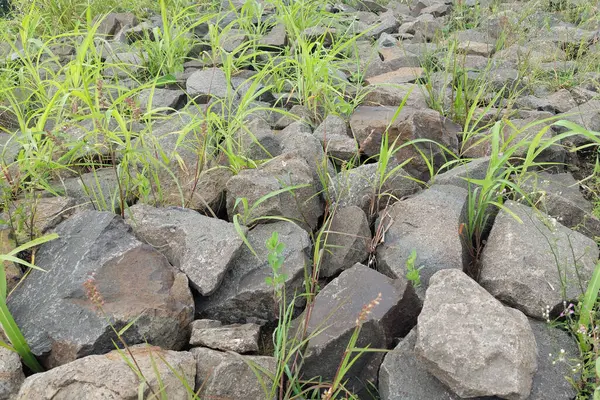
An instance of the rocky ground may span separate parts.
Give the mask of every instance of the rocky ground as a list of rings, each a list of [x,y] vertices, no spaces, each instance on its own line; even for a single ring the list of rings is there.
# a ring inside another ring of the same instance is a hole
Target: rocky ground
[[[180,70],[150,80],[152,47],[134,47],[142,40],[165,44],[164,19],[150,15],[145,21],[128,12],[109,13],[96,28],[99,69],[93,71],[90,104],[76,88],[88,79],[75,68],[84,39],[55,41],[40,55],[34,71],[39,80],[13,85],[10,93],[43,89],[48,96],[22,94],[23,110],[6,94],[0,137],[4,220],[0,255],[42,234],[56,233],[59,237],[20,255],[45,271],[28,270],[9,261],[4,263],[9,289],[8,308],[45,372],[31,373],[15,352],[0,347],[0,399],[135,399],[139,398],[208,399],[326,398],[353,333],[359,332],[354,346],[389,350],[363,353],[345,374],[345,388],[359,399],[431,400],[460,398],[562,400],[591,398],[596,378],[585,371],[590,360],[568,326],[571,310],[584,293],[598,263],[600,230],[595,153],[600,139],[600,28],[597,5],[585,3],[424,0],[394,1],[310,5],[322,15],[321,23],[292,33],[282,3],[258,2],[250,15],[244,2],[222,2],[217,17],[195,20],[186,34],[195,39]],[[282,397],[275,374],[287,363],[272,335],[279,326],[305,336],[297,380],[323,379],[321,390]],[[504,207],[490,206],[475,247],[465,239],[471,205],[492,177],[502,184],[495,197]],[[5,69],[26,70],[30,58],[21,39],[3,46]],[[273,254],[264,244],[277,232],[283,269],[273,270]],[[295,58],[296,82],[274,67]],[[291,305],[289,327],[282,322],[281,304]],[[406,275],[411,253],[419,275]],[[248,32],[263,22],[262,37]],[[248,42],[258,52],[248,57]],[[48,115],[35,111],[39,102]]]

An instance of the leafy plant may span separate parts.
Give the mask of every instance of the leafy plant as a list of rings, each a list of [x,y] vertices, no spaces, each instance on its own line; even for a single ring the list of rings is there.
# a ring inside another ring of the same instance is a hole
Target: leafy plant
[[[416,250],[413,249],[410,255],[406,260],[405,265],[407,270],[406,277],[413,285],[416,288],[421,286],[420,270],[425,266],[415,267],[415,263],[417,256]]]

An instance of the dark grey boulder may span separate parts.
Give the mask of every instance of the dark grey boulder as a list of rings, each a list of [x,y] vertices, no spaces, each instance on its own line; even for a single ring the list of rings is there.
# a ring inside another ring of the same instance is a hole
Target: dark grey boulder
[[[461,212],[467,198],[468,193],[465,189],[450,185],[435,185],[430,188],[408,199],[396,203],[380,213],[378,224],[383,224],[385,231],[384,240],[377,249],[378,268],[383,273],[394,278],[407,276],[406,260],[410,257],[412,250],[416,251],[415,267],[423,267],[420,272],[421,286],[416,289],[417,294],[423,299],[431,276],[438,271],[444,269],[463,269],[461,240],[458,233]]]
[[[103,309],[116,328],[120,329],[135,319],[135,323],[124,333],[124,340],[130,345],[145,342],[168,349],[181,349],[187,342],[194,310],[192,298],[185,275],[177,272],[159,252],[137,240],[121,218],[109,212],[86,211],[77,214],[55,228],[59,238],[41,246],[36,254],[36,264],[47,272],[33,270],[25,281],[13,293],[7,302],[11,312],[35,355],[48,367],[54,367],[91,354],[102,354],[114,349],[115,336],[104,315],[88,297],[83,283],[95,285],[104,300]]]
[[[313,134],[321,143],[325,151],[335,159],[333,160],[339,163],[350,159],[357,154],[358,149],[356,142],[353,137],[349,135],[349,130],[348,123],[342,118],[335,115],[329,114],[314,131]]]
[[[208,318],[230,323],[262,322],[273,321],[278,317],[278,309],[273,297],[273,288],[265,283],[265,278],[272,276],[272,270],[267,261],[266,241],[270,238],[273,232],[278,232],[280,242],[285,244],[285,249],[283,253],[284,260],[282,273],[286,275],[285,283],[287,296],[287,301],[291,301],[296,291],[303,290],[305,268],[309,268],[311,264],[309,254],[311,245],[310,238],[307,232],[295,224],[284,221],[280,221],[269,224],[259,225],[248,232],[247,238],[257,257],[245,245],[241,250],[238,256],[234,259],[219,288],[212,296],[196,298],[196,311],[199,318]]]
[[[481,260],[480,283],[487,291],[505,303],[519,309],[532,318],[543,319],[546,308],[562,307],[563,302],[579,298],[591,277],[599,255],[596,243],[591,239],[562,225],[548,215],[512,201],[507,201],[504,205],[513,215],[502,209],[498,214],[483,251]],[[523,222],[516,221],[515,216]]]
[[[414,350],[419,361],[429,372],[462,398],[468,398],[480,396],[496,396],[507,399],[524,400],[528,398],[532,387],[533,377],[537,369],[537,351],[535,337],[525,315],[519,311],[505,306],[488,293],[473,280],[460,270],[450,269],[439,271],[432,276],[422,311],[418,318],[417,337]]]
[[[231,86],[228,82],[224,72],[218,68],[206,68],[208,69],[199,70],[193,73],[186,81],[186,86],[187,94],[197,102],[200,103],[206,103],[212,98],[222,99],[232,92]]]
[[[324,251],[319,273],[319,277],[330,277],[335,275],[343,270],[351,267],[358,263],[362,263],[367,260],[371,243],[371,232],[368,220],[364,211],[357,206],[351,206],[349,207],[334,209],[332,219],[325,237]]]
[[[469,182],[468,180],[484,179],[487,173],[490,160],[489,156],[485,157],[477,158],[469,162],[458,166],[437,175],[430,180],[429,185],[435,184],[440,185],[451,185],[460,187],[469,190],[470,186],[472,190],[476,187],[475,183]]]
[[[157,208],[140,203],[129,208],[127,212],[127,221],[132,227],[136,235],[141,240],[152,246],[165,255],[171,264],[180,269],[188,278],[192,286],[204,296],[212,294],[219,286],[225,274],[240,251],[243,245],[243,241],[232,223],[202,215],[193,210],[173,207],[167,208]]]
[[[320,291],[316,297],[306,329],[307,335],[317,334],[309,340],[305,353],[302,373],[305,378],[323,377],[326,381],[333,378],[350,336],[359,322],[363,324],[355,347],[388,348],[394,338],[407,334],[414,325],[421,308],[421,303],[415,294],[411,285],[403,278],[393,280],[361,264],[357,264],[351,268],[343,272]],[[346,387],[357,392],[362,390],[368,382],[375,383],[377,378],[377,372],[384,353],[364,353],[352,367],[346,376],[349,382]],[[295,327],[306,317],[303,313],[295,322]],[[371,304],[370,313],[364,313],[364,307]]]
[[[277,362],[275,358],[264,356],[244,356],[231,352],[226,353],[201,347],[197,347],[190,350],[197,362],[196,383],[195,388],[200,397],[208,399],[262,400],[271,398],[270,391],[266,394],[264,388],[270,390],[273,384],[271,376],[276,372]]]
[[[319,219],[323,212],[323,206],[318,195],[319,191],[313,177],[313,171],[306,161],[294,154],[285,154],[272,159],[255,169],[247,169],[232,177],[227,183],[227,208],[230,221],[238,213],[245,216],[242,203],[236,204],[237,199],[246,198],[249,206],[248,214],[249,220],[257,220],[263,222],[261,218],[272,216],[287,218],[295,222],[308,231],[315,229]],[[255,203],[263,197],[283,189],[290,188],[298,185],[302,186],[295,189],[285,190],[267,199],[254,207]]]
[[[181,103],[184,93],[180,90],[176,90],[157,88],[152,89],[145,89],[139,92],[138,99],[142,112],[153,111],[160,108],[162,113],[167,112],[177,108]]]

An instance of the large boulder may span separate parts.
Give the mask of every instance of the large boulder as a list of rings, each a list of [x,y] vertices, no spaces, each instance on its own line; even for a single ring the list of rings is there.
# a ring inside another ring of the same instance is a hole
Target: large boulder
[[[383,243],[377,249],[377,255],[378,267],[381,272],[391,277],[397,278],[406,275],[406,262],[413,250],[417,252],[414,267],[423,267],[420,271],[420,277],[422,284],[416,290],[419,297],[423,299],[431,276],[437,271],[450,268],[462,270],[462,248],[458,230],[462,210],[468,194],[467,190],[453,185],[435,185],[430,188],[406,200],[397,202],[382,212],[378,223],[386,229]]]
[[[186,90],[189,96],[199,103],[206,103],[212,98],[222,99],[233,92],[231,86],[228,82],[224,72],[218,68],[206,68],[208,69],[199,70],[195,72],[187,78],[186,85]]]
[[[243,245],[242,237],[238,233],[234,225],[222,220],[204,216],[192,210],[180,208],[158,208],[141,204],[137,204],[128,209],[127,220],[138,237],[164,254],[172,265],[177,267],[186,274],[192,286],[204,296],[212,294],[219,286],[224,276]]]
[[[519,311],[505,306],[489,294],[474,281],[461,271],[453,269],[438,271],[431,279],[422,311],[418,319],[415,351],[417,358],[428,371],[462,398],[481,396],[496,396],[507,399],[527,399],[531,391],[533,378],[537,368],[537,355],[536,340],[526,317]]]
[[[91,355],[45,372],[33,375],[27,378],[16,397],[17,400],[85,399],[94,400],[114,399],[129,400],[139,400],[139,389],[141,382],[137,373],[131,366],[135,362],[135,366],[147,381],[143,392],[143,398],[155,398],[153,394],[175,400],[186,400],[190,395],[188,388],[193,388],[196,371],[196,361],[190,352],[180,352],[164,350],[158,347],[143,345],[129,347],[130,352],[122,350],[115,350],[105,355]]]
[[[358,264],[343,272],[320,291],[316,297],[306,327],[306,333],[310,338],[305,352],[302,373],[305,378],[321,377],[326,380],[333,379],[349,339],[358,325],[362,325],[355,347],[388,348],[394,338],[408,333],[415,323],[421,304],[407,280],[403,278],[393,280],[361,264]],[[363,389],[368,382],[375,382],[383,354],[366,352],[356,361],[346,376],[349,381],[347,387],[357,392]],[[294,327],[305,321],[306,315],[302,314],[294,323]]]
[[[46,271],[32,270],[26,280],[14,290],[8,301],[9,308],[32,350],[41,360],[46,367],[54,367],[88,355],[105,353],[114,348],[112,341],[116,339],[108,321],[119,330],[134,320],[123,336],[126,342],[131,345],[145,341],[169,349],[181,349],[187,342],[194,310],[192,298],[185,275],[176,271],[159,252],[136,239],[121,218],[108,212],[85,211],[77,214],[59,225],[55,230],[59,238],[41,246],[36,254],[36,265]]]
[[[242,323],[256,321],[260,322],[275,321],[278,317],[278,308],[273,296],[273,287],[266,284],[265,278],[272,276],[273,272],[267,260],[268,254],[266,242],[274,232],[278,232],[280,242],[286,245],[282,255],[284,259],[281,273],[286,275],[285,284],[288,297],[287,301],[291,301],[296,291],[300,291],[303,287],[305,268],[310,266],[310,254],[311,242],[308,233],[294,223],[283,221],[279,221],[271,224],[258,225],[248,232],[247,239],[255,254],[245,245],[234,260],[217,291],[210,296],[196,298],[196,311],[199,318],[209,318],[231,323]]]
[[[270,398],[269,393],[265,393],[265,387],[269,392],[273,384],[271,376],[276,373],[277,361],[274,357],[260,356],[242,356],[235,353],[225,353],[201,347],[190,349],[197,362],[196,391],[203,398],[242,400],[262,400]]]
[[[238,213],[252,221],[271,216],[287,218],[294,221],[308,231],[315,229],[323,212],[323,205],[319,196],[319,192],[314,181],[312,169],[305,160],[293,154],[285,154],[275,158],[255,169],[244,170],[230,179],[227,184],[227,208],[230,221]],[[236,205],[239,199],[247,199],[249,208],[247,216],[241,202]],[[258,200],[268,195],[272,196],[257,204]],[[294,189],[284,190],[295,186],[299,186]]]
[[[490,293],[503,302],[522,311],[529,316],[543,320],[546,308],[561,308],[564,301],[578,298],[592,276],[599,254],[597,245],[593,240],[560,224],[554,219],[541,212],[509,200],[505,205],[506,209],[499,212],[482,253],[481,262],[480,283]],[[521,224],[515,217],[521,219]]]
[[[446,161],[445,151],[440,145],[456,154],[458,150],[458,134],[462,131],[461,127],[441,115],[436,111],[429,109],[403,107],[396,117],[396,107],[378,107],[360,106],[353,113],[350,120],[350,125],[353,133],[359,144],[360,149],[366,156],[372,156],[379,153],[383,135],[387,132],[390,145],[396,141],[396,151],[394,155],[399,162],[409,161],[405,168],[408,172],[417,177],[429,179],[429,169],[423,157],[433,161],[433,168],[440,168]],[[426,141],[411,142],[422,139]]]

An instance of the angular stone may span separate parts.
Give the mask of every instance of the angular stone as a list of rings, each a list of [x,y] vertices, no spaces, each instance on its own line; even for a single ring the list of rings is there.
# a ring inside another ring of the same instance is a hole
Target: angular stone
[[[100,36],[106,36],[110,38],[116,34],[116,33],[125,28],[135,26],[137,23],[137,19],[134,14],[130,13],[117,13],[111,12],[104,17],[100,23],[95,33]],[[94,22],[97,22],[98,17],[94,19]]]
[[[384,242],[377,248],[378,267],[381,272],[391,277],[396,278],[406,276],[406,260],[410,257],[412,250],[416,251],[415,267],[423,267],[420,272],[421,286],[414,289],[422,300],[431,277],[436,272],[443,269],[463,269],[461,240],[458,233],[458,229],[462,209],[468,194],[467,190],[459,187],[448,185],[435,185],[407,200],[397,202],[382,213],[378,224],[382,224],[386,230]]]
[[[476,55],[486,57],[490,57],[493,53],[495,49],[493,44],[484,43],[473,41],[467,42],[462,42],[458,44],[457,49],[458,52],[469,55]]]
[[[261,400],[269,398],[269,394],[264,392],[261,380],[268,390],[272,387],[271,376],[276,373],[277,362],[275,358],[263,356],[243,356],[233,353],[225,353],[205,348],[198,347],[190,350],[197,361],[196,388],[201,399],[228,399]]]
[[[400,85],[383,83],[381,84],[375,84],[367,86],[368,93],[364,96],[364,104],[372,106],[384,105],[393,106],[399,106],[406,96],[407,99],[405,105],[406,107],[417,108],[427,108],[427,102],[421,88],[417,85],[413,84],[404,84]]]
[[[289,125],[297,121],[303,122],[308,125],[312,125],[312,113],[305,106],[299,105],[294,105],[289,111],[289,115],[282,115],[273,128],[278,129],[284,129]]]
[[[385,174],[390,176],[384,182],[380,182],[379,163],[365,164],[338,174],[334,183],[330,188],[333,199],[338,203],[338,207],[358,206],[366,213],[369,218],[388,205],[399,199],[412,195],[421,189],[420,185],[408,174],[401,167],[391,173],[399,165],[393,161],[387,167]]]
[[[107,55],[105,62],[106,67],[103,72],[105,76],[111,77],[128,78],[132,74],[136,74],[142,71],[144,63],[144,59],[138,52],[123,52],[121,53],[111,53]]]
[[[19,265],[10,261],[2,261],[0,264],[0,268],[4,268],[5,277],[7,284],[7,289],[9,292],[18,284],[22,277],[23,273]],[[0,254],[7,254],[14,250],[17,246],[15,241],[12,236],[12,232],[8,225],[4,225],[0,224]]]
[[[319,277],[331,277],[344,270],[353,266],[357,263],[362,263],[367,260],[369,253],[369,249],[371,242],[371,232],[368,220],[364,211],[357,206],[351,206],[349,207],[335,209],[326,237],[323,257],[319,273]]]
[[[32,270],[27,279],[15,289],[8,302],[11,312],[35,355],[49,368],[92,354],[103,354],[115,348],[111,340],[117,340],[104,315],[96,310],[97,304],[88,298],[86,291],[93,293],[89,286],[94,285],[104,299],[103,310],[116,328],[120,329],[135,319],[135,323],[124,332],[124,340],[131,345],[145,341],[165,348],[178,349],[187,344],[188,326],[193,317],[193,301],[185,275],[177,272],[160,253],[136,239],[121,218],[108,212],[84,211],[73,216],[56,227],[58,238],[41,246],[36,254],[36,265],[47,272]]]
[[[347,122],[340,117],[333,114],[329,114],[314,131],[313,134],[317,139],[319,139],[325,151],[337,160],[350,160],[357,152],[357,148],[356,141],[349,134],[349,128]]]
[[[561,113],[568,112],[568,110],[572,109],[578,105],[570,92],[566,89],[561,89],[556,92],[550,95],[547,100],[554,113]]]
[[[457,166],[446,172],[439,174],[432,178],[428,184],[430,186],[434,184],[441,185],[451,185],[460,187],[469,190],[469,187],[475,188],[475,183],[471,183],[466,179],[484,179],[487,173],[488,167],[489,167],[490,157],[485,157],[477,158],[465,164]]]
[[[593,215],[592,210],[592,204],[584,198],[583,194],[579,191],[579,184],[570,173],[549,174],[545,172],[541,172],[537,174],[532,174],[524,179],[520,184],[520,188],[525,192],[541,211],[557,219],[562,225],[579,232],[593,239],[600,236],[600,220]]]
[[[218,68],[206,68],[208,69],[199,70],[193,73],[186,81],[186,90],[189,96],[194,99],[199,103],[206,103],[212,98],[223,99],[232,91],[231,87],[227,80],[224,72]]]
[[[297,225],[287,221],[279,221],[273,223],[255,226],[247,235],[247,240],[258,256],[254,255],[245,245],[226,274],[220,287],[212,296],[196,298],[196,311],[198,317],[214,319],[229,323],[243,323],[255,321],[262,322],[273,321],[278,318],[278,310],[273,297],[273,287],[266,284],[265,278],[272,276],[272,270],[267,261],[268,252],[265,246],[266,241],[270,238],[273,232],[278,232],[280,242],[285,244],[285,248],[282,254],[284,258],[282,273],[286,275],[285,282],[287,301],[291,301],[296,291],[301,290],[303,286],[305,269],[310,266],[309,254],[311,246],[309,234]]]
[[[0,399],[12,399],[14,395],[18,392],[25,379],[20,357],[18,353],[3,347],[0,350]]]
[[[233,351],[237,353],[258,352],[258,341],[260,330],[260,326],[252,323],[246,324],[236,324],[221,326],[220,321],[209,321],[218,323],[218,326],[206,326],[205,320],[197,320],[192,323],[192,331],[190,341],[190,346],[200,346],[225,351]]]
[[[227,184],[227,208],[230,221],[238,213],[244,213],[241,204],[236,205],[237,199],[246,198],[251,209],[248,216],[251,221],[264,217],[275,216],[289,218],[308,231],[312,231],[317,225],[319,219],[323,212],[323,206],[318,197],[312,171],[306,161],[293,154],[285,154],[275,158],[255,169],[247,169],[232,177]],[[302,185],[298,188],[284,191],[271,197],[254,207],[252,206],[262,197],[293,186]]]
[[[138,99],[143,112],[166,108],[171,109],[176,109],[184,95],[183,91],[158,88],[152,89],[145,89],[139,92]]]
[[[397,140],[396,145],[399,149],[395,154],[396,159],[400,162],[410,159],[412,160],[403,168],[413,175],[420,178],[428,176],[428,169],[420,153],[415,148],[419,149],[429,159],[433,159],[434,168],[439,168],[445,161],[444,153],[438,146],[428,142],[420,142],[410,146],[398,147],[408,142],[417,139],[427,139],[439,144],[456,153],[458,149],[458,133],[462,131],[462,128],[450,120],[442,116],[436,111],[428,109],[416,109],[404,107],[395,120],[392,120],[396,112],[396,108],[390,107],[376,107],[360,106],[353,113],[350,120],[350,125],[354,135],[359,143],[360,148],[366,156],[372,156],[379,153],[383,136],[387,129],[389,144]]]
[[[439,271],[431,278],[423,308],[418,320],[416,341],[414,350],[420,363],[432,374],[462,398],[481,396],[496,396],[507,399],[526,400],[531,392],[533,377],[537,368],[537,357],[536,340],[526,317],[519,311],[502,305],[475,282],[460,270],[449,269]]]
[[[205,296],[212,294],[219,286],[225,274],[240,251],[243,243],[233,224],[219,219],[204,216],[193,210],[173,207],[169,208],[158,208],[141,204],[136,204],[128,209],[127,222],[132,226],[135,233],[140,239],[149,244],[165,255],[171,264],[175,266],[185,273],[193,287]]]
[[[258,41],[261,46],[270,47],[268,48],[275,47],[280,48],[285,46],[287,43],[287,34],[286,29],[284,24],[278,23],[264,36]]]
[[[237,137],[241,145],[241,152],[247,157],[253,160],[258,160],[275,157],[282,154],[281,141],[280,135],[276,134],[265,120],[257,118],[250,121],[238,132]]]
[[[446,386],[427,371],[417,358],[414,349],[417,338],[417,330],[413,329],[393,350],[385,355],[384,359],[379,371],[379,380],[378,384],[379,394],[382,400],[420,400],[431,399],[460,400],[459,396],[455,394]]]
[[[356,327],[358,318],[363,324],[355,347],[388,348],[393,338],[406,334],[415,324],[421,305],[411,285],[403,278],[393,280],[361,264],[357,264],[341,274],[322,289],[316,297],[306,329],[308,337],[320,330],[322,331],[310,339],[305,353],[302,373],[305,378],[321,377],[326,380],[333,378],[350,336]],[[346,387],[356,392],[361,390],[367,383],[376,381],[378,367],[383,357],[383,353],[363,353],[345,376],[349,381]],[[370,304],[372,308],[370,313],[364,313],[362,308]],[[297,324],[305,318],[303,313],[295,322]],[[378,304],[373,303],[377,298]]]
[[[382,84],[395,85],[409,83],[413,83],[419,79],[424,70],[422,68],[414,67],[403,67],[390,72],[384,73],[383,74],[367,78],[365,83],[368,85]]]
[[[579,105],[567,111],[563,119],[567,120],[579,125],[588,130],[597,132],[600,131],[600,100],[592,100]],[[590,142],[591,140],[582,135],[573,135],[567,139],[576,146],[579,146]],[[568,131],[568,128],[555,126],[560,133]]]
[[[140,382],[137,374],[126,361],[134,363],[128,352],[123,350],[119,353],[115,350],[105,355],[91,355],[45,372],[33,375],[27,378],[16,398],[18,400],[85,399],[94,400],[113,399],[134,400],[138,399],[138,389]],[[196,364],[193,356],[188,352],[175,352],[143,344],[129,347],[136,363],[154,393],[159,393],[169,399],[187,399],[189,394],[182,380],[193,389],[196,372]],[[154,397],[147,385],[143,398]]]
[[[578,298],[592,275],[599,253],[595,242],[581,234],[573,231],[540,212],[512,201],[507,201],[504,205],[514,216],[505,211],[501,210],[497,216],[483,251],[481,260],[480,283],[490,293],[505,303],[522,311],[533,318],[543,319],[546,308],[562,307],[563,300],[567,301]],[[513,216],[517,217],[524,223],[519,223]]]

